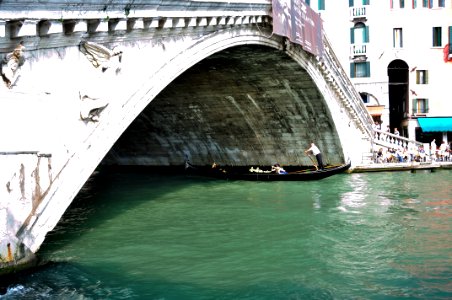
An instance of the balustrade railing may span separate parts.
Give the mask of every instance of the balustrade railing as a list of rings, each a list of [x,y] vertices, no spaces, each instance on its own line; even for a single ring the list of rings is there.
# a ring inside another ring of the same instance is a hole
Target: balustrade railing
[[[346,108],[348,108],[351,113],[351,117],[357,124],[369,137],[371,140],[372,134],[372,124],[374,123],[372,118],[365,106],[360,95],[355,88],[348,75],[342,67],[338,59],[333,52],[328,50],[333,48],[325,34],[323,37],[325,49],[326,50],[323,57],[322,62],[325,66],[325,77],[329,79],[331,85],[336,87],[336,89],[340,95],[339,97]]]
[[[362,6],[358,7],[351,7],[350,10],[350,16],[352,19],[357,18],[365,18],[367,14],[366,11],[366,6]]]
[[[358,56],[367,55],[367,48],[368,44],[366,43],[362,44],[354,44],[350,46],[350,50],[352,58],[353,57]]]
[[[407,149],[414,148],[418,148],[424,145],[423,144],[423,143],[413,140],[397,135],[391,133],[376,129],[374,129],[374,143],[389,148],[409,148]]]

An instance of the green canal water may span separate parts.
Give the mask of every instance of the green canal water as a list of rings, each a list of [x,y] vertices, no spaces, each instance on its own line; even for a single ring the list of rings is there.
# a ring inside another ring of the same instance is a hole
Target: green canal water
[[[452,299],[452,172],[448,170],[435,171],[344,174],[313,182],[256,182],[222,181],[188,177],[112,171],[96,173],[85,186],[58,225],[49,235],[38,255],[49,263],[33,272],[19,276],[7,284],[2,299],[285,299]]]

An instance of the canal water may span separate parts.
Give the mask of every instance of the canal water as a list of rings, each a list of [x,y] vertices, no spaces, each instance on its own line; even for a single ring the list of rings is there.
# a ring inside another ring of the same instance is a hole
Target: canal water
[[[48,264],[28,274],[22,274],[7,284],[1,299],[273,299],[452,299],[452,171],[440,170],[432,173],[427,171],[344,174],[313,182],[257,182],[223,181],[180,176],[152,175],[139,172],[100,171],[91,178],[40,250],[39,255]]]

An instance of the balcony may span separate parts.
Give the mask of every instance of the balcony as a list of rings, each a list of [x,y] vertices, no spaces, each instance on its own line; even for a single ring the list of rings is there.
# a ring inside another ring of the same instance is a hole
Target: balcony
[[[354,7],[350,7],[350,20],[353,21],[363,21],[367,20],[367,14],[366,9],[367,11],[367,6],[358,6]]]
[[[367,56],[367,48],[368,44],[366,43],[362,43],[364,44],[354,44],[350,45],[350,55],[353,59],[354,58],[361,56]]]

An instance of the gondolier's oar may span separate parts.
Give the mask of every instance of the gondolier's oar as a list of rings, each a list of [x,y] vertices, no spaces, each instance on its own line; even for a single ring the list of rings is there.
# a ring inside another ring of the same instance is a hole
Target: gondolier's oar
[[[310,156],[312,155],[307,154],[310,159],[311,160],[313,164],[316,169],[317,171],[318,169],[318,167],[315,163],[312,157]]]

